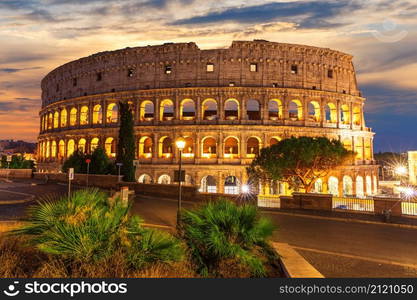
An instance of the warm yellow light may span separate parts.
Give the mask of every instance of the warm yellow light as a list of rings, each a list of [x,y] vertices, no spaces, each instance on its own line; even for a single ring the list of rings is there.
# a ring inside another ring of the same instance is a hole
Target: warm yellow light
[[[406,175],[407,173],[407,168],[405,166],[399,165],[400,166],[396,166],[394,170],[396,174],[401,175]]]
[[[186,142],[184,138],[181,137],[177,139],[175,143],[176,143],[176,147],[181,151],[185,148]]]

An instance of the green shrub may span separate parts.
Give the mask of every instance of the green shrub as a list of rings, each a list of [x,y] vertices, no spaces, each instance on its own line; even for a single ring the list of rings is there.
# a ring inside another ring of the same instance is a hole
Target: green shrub
[[[264,249],[268,248],[267,239],[272,235],[273,229],[272,223],[266,218],[259,217],[256,206],[246,205],[238,206],[231,201],[223,200],[217,202],[211,202],[196,210],[184,211],[181,215],[181,233],[190,250],[193,261],[197,265],[199,273],[204,276],[215,275],[220,265],[227,261],[234,260],[237,264],[241,263],[249,268],[252,276],[265,276],[266,272],[261,258],[259,254]]]
[[[167,263],[181,259],[182,255],[182,249],[178,240],[166,233],[159,233],[141,226],[141,221],[139,217],[129,215],[129,207],[123,206],[121,202],[117,200],[110,205],[107,199],[107,194],[96,189],[77,190],[69,197],[63,197],[57,200],[53,196],[30,209],[27,225],[13,232],[17,234],[30,236],[29,242],[42,252],[61,256],[72,261],[87,263],[92,263],[107,259],[119,251],[123,252],[132,268],[140,268],[152,263]]]

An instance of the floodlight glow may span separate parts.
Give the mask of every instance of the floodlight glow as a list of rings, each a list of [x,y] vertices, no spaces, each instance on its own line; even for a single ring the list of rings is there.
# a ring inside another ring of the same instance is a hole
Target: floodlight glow
[[[248,185],[244,184],[243,184],[241,188],[243,194],[244,193],[249,193],[250,189]]]
[[[177,148],[181,151],[185,148],[186,142],[184,138],[181,137],[177,139],[175,143],[176,143]]]
[[[401,175],[406,175],[407,173],[407,168],[405,166],[399,165],[400,166],[396,166],[394,170],[396,174]]]

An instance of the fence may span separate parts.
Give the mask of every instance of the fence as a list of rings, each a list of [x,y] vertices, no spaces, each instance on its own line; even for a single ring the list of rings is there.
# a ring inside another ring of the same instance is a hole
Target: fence
[[[402,214],[406,215],[417,216],[417,202],[407,202],[403,201],[405,202],[401,202],[401,208]]]
[[[258,195],[258,206],[260,207],[279,208],[280,208],[281,204],[280,197],[279,195]]]
[[[359,211],[366,212],[374,212],[374,200],[372,199],[353,198],[337,197],[333,197],[332,200],[332,209],[343,210]]]

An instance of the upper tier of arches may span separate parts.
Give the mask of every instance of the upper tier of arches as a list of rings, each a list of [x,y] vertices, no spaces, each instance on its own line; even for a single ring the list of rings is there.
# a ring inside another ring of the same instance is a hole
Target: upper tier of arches
[[[354,69],[352,62],[352,56],[335,50],[301,45],[294,45],[262,41],[244,42],[236,41],[229,48],[223,49],[200,50],[195,43],[184,43],[132,48],[101,53],[67,63],[50,72],[42,81],[42,108],[54,102],[71,98],[113,92],[168,88],[197,87],[225,87],[229,86],[299,88],[334,92],[359,96]]]

